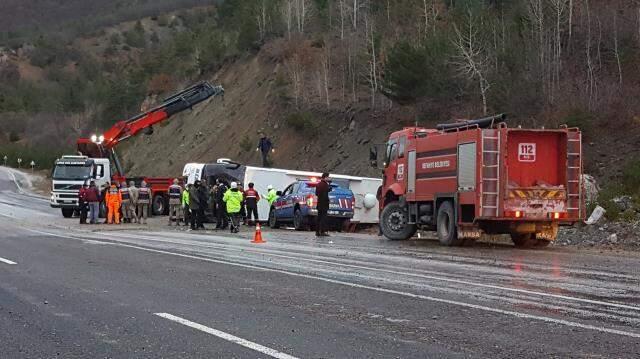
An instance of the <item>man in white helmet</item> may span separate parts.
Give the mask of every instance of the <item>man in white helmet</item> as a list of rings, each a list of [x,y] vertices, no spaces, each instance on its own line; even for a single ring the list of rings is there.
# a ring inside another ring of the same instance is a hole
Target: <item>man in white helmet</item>
[[[267,195],[263,198],[267,200],[270,206],[276,201],[278,197],[276,191],[273,186],[274,185],[268,185],[267,190],[268,188],[268,192]]]
[[[225,202],[227,212],[231,219],[231,233],[238,233],[240,224],[241,213],[243,198],[243,194],[239,191],[237,182],[231,182],[229,190],[227,190],[223,197],[223,201]]]

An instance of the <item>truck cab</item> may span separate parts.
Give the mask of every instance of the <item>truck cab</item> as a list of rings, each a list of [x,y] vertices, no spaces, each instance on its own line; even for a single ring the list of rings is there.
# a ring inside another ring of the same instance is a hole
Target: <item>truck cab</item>
[[[62,213],[65,218],[70,218],[79,209],[78,196],[78,192],[85,182],[94,180],[98,188],[104,187],[111,177],[111,172],[109,160],[101,158],[90,158],[86,156],[64,156],[56,161],[52,174],[52,190],[50,200],[50,206],[53,208],[60,208]]]

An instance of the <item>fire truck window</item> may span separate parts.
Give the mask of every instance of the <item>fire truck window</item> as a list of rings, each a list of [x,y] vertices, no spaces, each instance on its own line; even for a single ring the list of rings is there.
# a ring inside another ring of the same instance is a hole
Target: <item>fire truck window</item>
[[[299,191],[300,184],[299,183],[295,183],[293,188],[292,193],[298,193]]]
[[[406,136],[402,136],[399,140],[398,151],[398,158],[402,158],[405,156],[406,144],[406,140],[407,140]]]
[[[385,167],[387,167],[393,160],[397,159],[397,139],[391,139],[387,144],[385,163]]]

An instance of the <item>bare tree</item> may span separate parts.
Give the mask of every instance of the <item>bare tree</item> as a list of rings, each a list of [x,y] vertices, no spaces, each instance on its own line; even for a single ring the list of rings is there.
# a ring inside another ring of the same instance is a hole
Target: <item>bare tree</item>
[[[285,0],[283,4],[282,5],[282,11],[284,19],[287,29],[287,36],[291,39],[291,35],[293,23],[293,18],[294,14],[293,10],[294,2],[296,0]]]
[[[617,9],[614,9],[613,22],[614,30],[613,28],[614,42],[614,54],[616,59],[618,70],[619,80],[619,84],[621,88],[623,84],[623,79],[621,63],[619,49],[618,31],[617,18]]]
[[[596,82],[594,74],[594,69],[591,51],[592,51],[592,34],[590,12],[589,4],[589,0],[585,0],[585,5],[587,17],[587,28],[586,51],[587,72],[588,92],[588,106],[591,111],[593,108],[593,103],[596,90]]]
[[[471,10],[469,10],[465,26],[466,28],[461,30],[454,23],[454,29],[456,37],[453,42],[458,51],[458,55],[455,62],[454,62],[458,69],[459,73],[470,81],[478,81],[478,84],[482,98],[483,106],[483,113],[486,115],[488,111],[487,97],[491,84],[487,77],[488,70],[491,65],[491,61],[482,43],[479,26],[475,22]]]

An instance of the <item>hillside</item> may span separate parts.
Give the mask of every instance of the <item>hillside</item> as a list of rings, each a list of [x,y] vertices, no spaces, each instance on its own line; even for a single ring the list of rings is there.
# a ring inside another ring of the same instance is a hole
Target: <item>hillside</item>
[[[130,172],[148,175],[177,175],[185,162],[211,161],[224,156],[252,164],[259,163],[255,148],[261,129],[276,141],[275,166],[368,175],[378,175],[367,163],[369,145],[383,142],[390,131],[418,122],[422,126],[504,112],[510,114],[510,126],[553,127],[565,124],[584,130],[586,169],[609,188],[608,193],[633,192],[640,176],[634,157],[640,142],[640,70],[640,37],[637,5],[624,1],[550,0],[486,1],[263,0],[227,0],[215,7],[191,8],[123,23],[62,43],[46,36],[6,54],[4,68],[0,62],[0,85],[0,143],[55,148],[70,143],[76,136],[98,133],[117,120],[136,114],[142,101],[151,102],[201,79],[226,86],[225,100],[214,99],[156,129],[154,136],[133,139],[119,149]]]
[[[211,5],[219,2],[215,0],[156,0],[152,1],[140,0],[3,0],[0,15],[0,44],[19,38],[26,35],[52,31],[71,36],[79,35],[121,22],[139,19],[148,16],[157,15],[180,9],[204,5]]]

